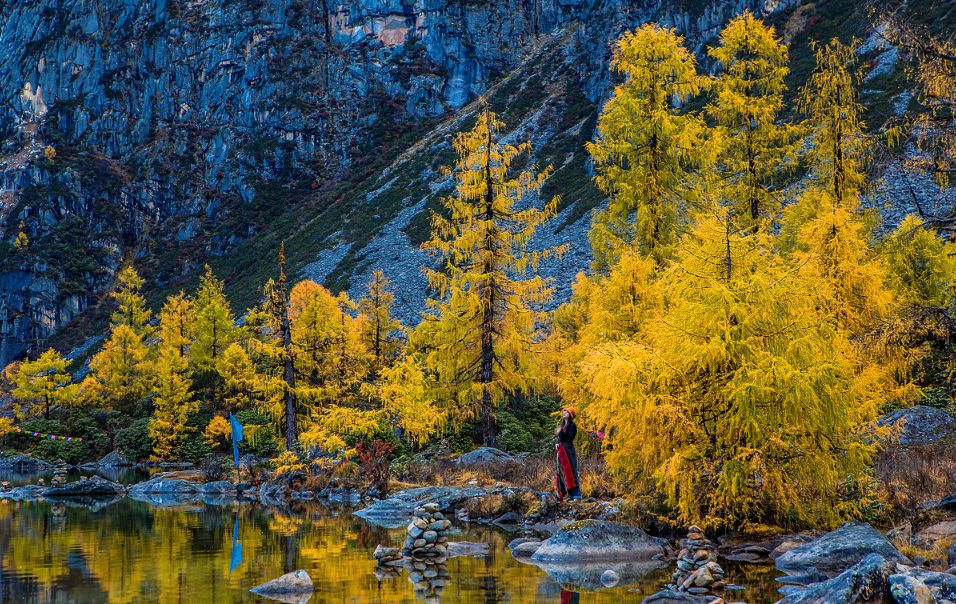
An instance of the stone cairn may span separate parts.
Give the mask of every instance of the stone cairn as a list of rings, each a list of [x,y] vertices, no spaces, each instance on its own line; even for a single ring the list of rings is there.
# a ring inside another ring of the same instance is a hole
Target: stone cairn
[[[685,591],[697,594],[707,593],[710,589],[719,587],[723,584],[724,571],[716,561],[714,544],[706,539],[701,529],[696,526],[691,526],[688,531],[687,538],[681,541],[681,549],[678,555],[677,567],[672,576],[673,582],[671,587],[678,591]]]
[[[51,481],[51,486],[56,487],[61,487],[67,484],[67,464],[62,460],[57,460]]]
[[[402,549],[403,554],[417,560],[431,559],[442,562],[447,559],[448,545],[447,533],[451,525],[439,510],[439,506],[434,503],[429,503],[416,509],[414,518],[407,528],[407,536]]]
[[[413,585],[413,589],[417,598],[421,599],[430,604],[440,602],[441,596],[450,576],[446,560],[426,558],[421,560],[412,560],[409,565],[409,580]]]

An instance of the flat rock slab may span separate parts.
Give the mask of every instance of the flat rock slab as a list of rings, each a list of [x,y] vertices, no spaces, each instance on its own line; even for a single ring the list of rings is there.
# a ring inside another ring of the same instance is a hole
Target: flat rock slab
[[[532,562],[588,563],[604,561],[648,561],[657,556],[664,556],[665,550],[661,543],[640,529],[623,524],[607,521],[586,520],[569,524],[564,527],[553,536],[544,541],[531,558]]]
[[[311,597],[314,587],[310,575],[304,570],[300,569],[281,576],[251,589],[252,593],[285,602],[295,602],[306,601]]]
[[[491,493],[493,490],[476,487],[458,487],[428,486],[401,491],[384,500],[375,503],[353,513],[370,523],[388,528],[399,528],[406,525],[417,507],[430,503],[436,503],[442,512],[452,512],[470,499]]]
[[[833,531],[805,544],[793,548],[777,557],[776,564],[777,568],[791,574],[796,574],[814,568],[822,572],[835,575],[844,571],[855,565],[869,554],[878,554],[890,563],[912,563],[892,545],[882,533],[868,524],[850,522]]]
[[[26,485],[15,487],[8,491],[0,492],[0,499],[4,499],[14,501],[31,501],[41,499],[44,490],[48,487],[38,485]]]
[[[126,491],[125,487],[117,483],[102,478],[97,475],[69,483],[61,487],[54,487],[48,488],[42,492],[44,497],[52,499],[70,497],[102,497],[111,498],[120,495],[124,495]]]
[[[779,604],[852,604],[862,602],[883,602],[889,591],[888,578],[895,568],[895,564],[887,560],[878,554],[873,553],[868,555],[856,564],[832,579],[812,584],[804,588],[796,587],[785,587],[780,590],[786,595]]]

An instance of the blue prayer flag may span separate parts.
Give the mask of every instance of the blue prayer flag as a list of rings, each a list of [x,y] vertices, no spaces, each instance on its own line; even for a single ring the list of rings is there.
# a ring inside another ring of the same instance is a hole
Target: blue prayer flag
[[[242,426],[234,416],[230,413],[229,419],[230,421],[232,432],[232,443],[235,465],[238,470],[239,467],[239,453],[238,444],[243,438],[243,430]]]

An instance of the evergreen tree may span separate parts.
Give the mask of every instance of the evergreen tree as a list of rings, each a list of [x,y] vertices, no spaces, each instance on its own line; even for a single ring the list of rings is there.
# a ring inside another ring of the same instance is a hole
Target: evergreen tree
[[[44,418],[49,419],[51,408],[65,404],[74,404],[78,389],[76,385],[71,384],[71,376],[67,370],[68,362],[56,351],[51,348],[40,355],[37,359],[24,361],[18,364],[12,364],[7,368],[8,378],[13,384],[12,394],[16,401],[16,415],[23,418],[26,414],[26,404],[32,405],[32,411],[36,412],[37,405],[41,406]]]
[[[146,305],[145,300],[140,292],[144,282],[132,266],[127,266],[121,270],[117,276],[118,286],[111,296],[118,302],[118,308],[111,314],[111,321],[114,328],[120,325],[127,325],[138,334],[144,337],[148,335],[148,324],[152,314]]]
[[[627,247],[646,253],[653,251],[659,257],[666,256],[665,248],[676,241],[682,206],[694,201],[694,168],[713,146],[703,144],[706,129],[700,116],[682,112],[674,107],[700,92],[707,80],[698,75],[694,55],[683,46],[683,39],[674,32],[653,24],[646,24],[622,37],[615,49],[611,67],[626,78],[600,112],[597,141],[587,144],[597,172],[596,183],[610,198],[607,210],[595,212],[591,240],[597,267],[606,270]]]
[[[528,170],[512,176],[511,165],[520,154],[531,151],[528,143],[516,147],[497,141],[502,124],[487,108],[479,116],[473,131],[459,133],[453,144],[458,156],[455,172],[456,193],[442,201],[446,215],[432,215],[432,238],[422,246],[442,259],[439,270],[425,269],[437,298],[427,301],[430,310],[414,334],[416,348],[422,352],[422,366],[436,377],[441,400],[454,401],[460,418],[480,418],[485,443],[492,443],[496,433],[495,406],[506,396],[528,388],[526,371],[531,364],[531,344],[543,315],[534,308],[550,299],[551,289],[548,281],[537,275],[527,277],[527,272],[535,270],[542,259],[559,254],[562,249],[532,250],[529,244],[537,228],[556,214],[557,198],[547,203],[541,208],[523,204],[537,196],[550,168],[538,174]]]
[[[733,205],[735,221],[743,228],[755,229],[774,220],[781,203],[772,186],[782,164],[790,152],[795,134],[793,128],[778,123],[779,115],[784,106],[785,78],[789,71],[787,47],[777,39],[774,29],[765,25],[747,12],[731,21],[721,32],[719,46],[709,49],[709,53],[721,69],[714,86],[715,97],[706,110],[715,120],[719,132],[720,150],[716,168],[724,187],[723,196]]]

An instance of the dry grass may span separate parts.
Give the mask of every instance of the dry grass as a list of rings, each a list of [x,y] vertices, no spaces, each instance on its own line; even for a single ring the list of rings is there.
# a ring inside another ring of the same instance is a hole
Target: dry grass
[[[553,491],[555,487],[555,463],[552,455],[530,455],[518,463],[505,463],[483,464],[462,468],[452,461],[448,460],[424,464],[411,464],[399,478],[406,483],[457,486],[472,484],[487,487],[501,483],[548,492]],[[601,499],[610,499],[623,495],[608,476],[602,459],[597,455],[579,458],[579,475],[583,496]]]
[[[956,443],[949,442],[925,446],[902,448],[892,448],[883,452],[877,460],[875,468],[877,477],[883,487],[880,497],[886,506],[886,512],[889,519],[914,518],[921,515],[921,505],[929,501],[941,498],[956,491]]]

